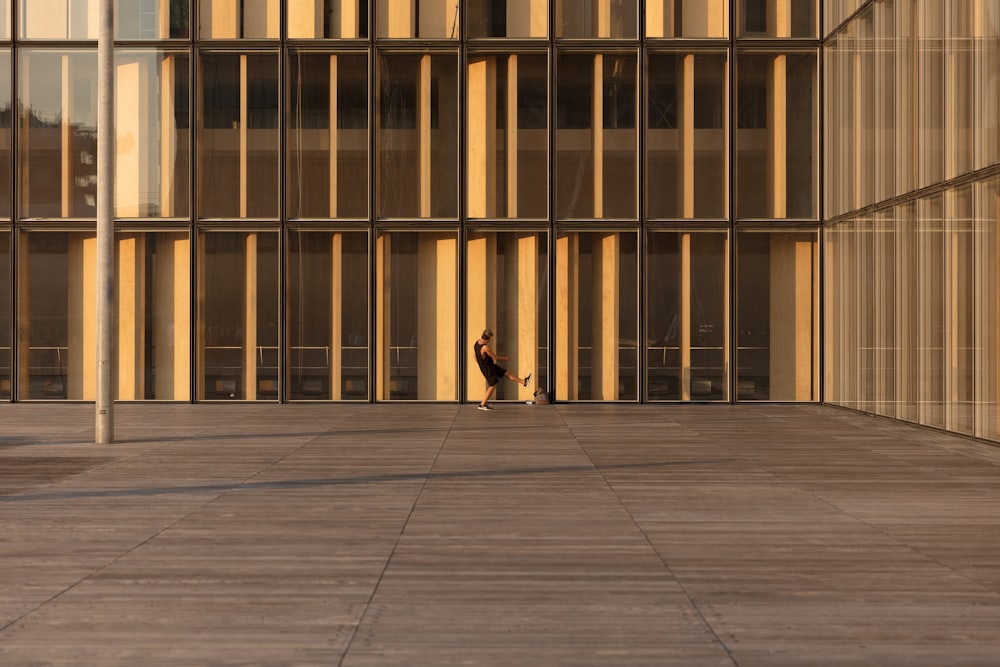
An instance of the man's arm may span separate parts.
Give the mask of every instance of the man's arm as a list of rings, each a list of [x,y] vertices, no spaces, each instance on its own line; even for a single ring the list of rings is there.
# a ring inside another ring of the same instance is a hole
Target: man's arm
[[[499,355],[493,352],[489,345],[483,345],[482,350],[495,362],[509,359],[508,357]]]

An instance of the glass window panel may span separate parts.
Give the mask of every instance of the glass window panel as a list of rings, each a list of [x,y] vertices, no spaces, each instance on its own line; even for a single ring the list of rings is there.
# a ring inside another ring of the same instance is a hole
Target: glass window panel
[[[526,54],[490,55],[470,55],[467,61],[467,156],[466,163],[468,216],[472,218],[547,218],[547,187],[548,181],[547,56]]]
[[[873,220],[867,217],[857,219],[855,226],[855,247],[854,268],[858,276],[857,289],[853,294],[857,315],[857,366],[855,382],[855,408],[867,412],[874,411],[875,358],[874,341],[874,283],[871,279],[875,272]]]
[[[975,355],[975,289],[977,278],[975,271],[973,190],[970,185],[947,192],[947,201],[950,208],[946,223],[946,268],[948,279],[946,299],[947,319],[946,344],[948,356],[946,386],[946,426],[948,430],[973,435],[975,429],[974,414],[976,362]]]
[[[740,218],[816,218],[818,210],[817,174],[818,122],[816,95],[817,62],[815,54],[789,53],[785,54],[742,54],[738,56],[737,81],[737,213]]]
[[[650,54],[648,72],[646,151],[646,177],[647,217],[652,218],[724,218],[727,214],[728,185],[726,140],[728,123],[727,94],[727,58],[721,54]]]
[[[945,132],[946,128],[945,109],[945,28],[944,2],[928,2],[918,5],[916,10],[918,23],[917,78],[918,103],[916,108],[918,135],[918,183],[921,188],[944,180],[945,158]]]
[[[76,40],[97,39],[99,24],[99,0],[19,0],[17,12],[18,18],[18,37],[25,39],[72,39]]]
[[[25,218],[92,218],[96,216],[96,120],[97,90],[96,50],[64,51],[26,49],[21,53],[19,79],[19,107],[21,111],[19,199],[21,216]]]
[[[188,38],[190,34],[190,0],[115,0],[115,20],[116,38],[121,39],[149,39]]]
[[[975,4],[976,10],[973,17],[973,34],[975,38],[975,97],[977,105],[975,126],[978,134],[974,141],[976,149],[976,168],[982,168],[1000,162],[1000,89],[1000,79],[997,75],[996,63],[1000,61],[1000,4],[987,0],[977,0]]]
[[[287,37],[294,39],[308,39],[329,38],[348,39],[368,37],[368,0],[287,0]]]
[[[579,0],[555,0],[555,20],[556,38],[610,38],[633,39],[637,37],[637,20],[638,0],[587,0],[583,2]]]
[[[296,231],[289,232],[288,263],[288,395],[290,400],[367,400],[369,396],[369,257],[367,232],[317,231]]]
[[[201,217],[248,218],[277,217],[279,184],[278,59],[276,54],[256,53],[206,53],[201,55],[201,72],[202,76],[199,137],[200,141],[198,198]]]
[[[419,55],[388,54],[379,58],[380,100],[378,138],[379,174],[378,190],[379,216],[385,218],[456,218],[458,211],[458,110],[457,61],[454,54],[426,54]]]
[[[895,2],[895,86],[896,112],[894,124],[895,132],[895,177],[896,181],[895,194],[901,195],[917,188],[917,145],[917,77],[915,11],[915,4],[907,2]]]
[[[383,232],[378,237],[376,251],[376,365],[375,395],[377,400],[457,400],[459,396],[458,381],[458,235],[454,232]]]
[[[738,400],[813,401],[818,399],[818,250],[816,233],[811,231],[751,232],[737,233],[737,304],[737,371],[736,384]]]
[[[548,33],[548,0],[469,0],[465,3],[467,34],[471,38],[546,38]]]
[[[191,273],[190,242],[187,232],[134,233],[118,233],[116,240],[116,323],[117,331],[116,400],[190,400],[190,333],[191,329],[190,314]]]
[[[739,37],[802,38],[815,38],[818,32],[817,17],[817,0],[739,0]]]
[[[847,38],[846,31],[830,39],[824,47],[825,122],[824,141],[825,148],[824,193],[825,214],[828,218],[846,212],[851,180],[843,173],[851,166],[851,161],[845,158],[845,146],[850,144],[852,128],[849,124],[850,115],[846,113],[853,99],[850,88],[845,84],[844,66]]]
[[[854,110],[856,116],[855,125],[855,136],[856,144],[850,152],[856,161],[855,169],[858,177],[856,208],[861,208],[874,203],[876,154],[875,115],[875,98],[882,95],[880,90],[878,96],[874,87],[875,79],[874,42],[874,9],[870,7],[859,15],[854,22],[858,28],[855,50],[852,85],[855,86],[857,106]]]
[[[377,0],[376,11],[377,37],[384,38],[458,39],[458,12],[460,5],[452,0]]]
[[[729,10],[729,0],[646,0],[645,15],[646,37],[651,38],[728,38]]]
[[[279,357],[278,280],[279,271],[278,234],[269,232],[202,232],[199,236],[199,267],[197,347],[199,376],[198,398],[205,400],[274,400],[278,398]]]
[[[289,218],[367,218],[369,205],[368,170],[369,135],[368,128],[368,55],[323,53],[295,50],[289,59],[288,154],[287,175],[288,189],[287,203]]]
[[[976,298],[976,367],[980,369],[997,369],[1000,365],[1000,176],[977,184],[977,201],[974,260],[977,279]],[[976,390],[976,436],[1000,441],[1000,372],[982,372],[978,374]]]
[[[888,417],[895,417],[895,403],[898,347],[896,335],[896,310],[897,250],[894,211],[890,210],[876,214],[874,224],[875,262],[873,315],[875,319],[874,353],[875,365],[875,412]]]
[[[944,407],[946,374],[945,357],[945,244],[943,209],[943,196],[939,194],[918,201],[917,214],[916,260],[919,272],[917,283],[917,306],[919,325],[917,329],[918,393],[920,423],[944,428]]]
[[[90,298],[96,290],[96,235],[92,233],[35,232],[23,234],[19,244],[20,281],[18,285],[18,396],[23,399],[49,399],[94,400],[96,383],[96,299]]]
[[[973,86],[975,78],[973,27],[974,2],[961,2],[946,4],[948,31],[945,48],[945,108],[947,127],[945,141],[946,159],[945,178],[953,178],[972,170],[974,162],[974,106],[976,95]]]
[[[12,149],[13,143],[12,132],[13,116],[11,70],[11,53],[9,49],[0,49],[0,219],[9,219],[11,215],[12,183]]]
[[[120,217],[188,217],[190,158],[189,61],[188,54],[149,50],[119,49],[115,53],[116,116],[116,159],[115,216]]]
[[[0,0],[0,40],[10,40],[12,35],[11,26],[11,4],[10,0]]]
[[[636,59],[635,54],[569,54],[558,57],[558,74],[556,156],[556,209],[559,219],[635,218],[637,214]]]
[[[556,241],[556,284],[554,360],[554,392],[557,400],[637,400],[638,342],[637,312],[638,300],[637,267],[637,235],[633,233],[601,232],[561,232]]]
[[[234,39],[238,38],[257,39],[275,39],[279,37],[280,0],[199,0],[199,36],[203,39]]]
[[[498,383],[494,397],[499,400],[530,400],[536,388],[548,388],[547,352],[548,348],[548,317],[547,282],[548,268],[547,235],[539,232],[469,232],[466,242],[467,264],[466,283],[466,400],[482,401],[486,385],[474,355],[473,342],[486,327],[494,331],[491,347],[495,353],[510,358],[499,363],[517,377],[524,378],[530,373],[532,377],[526,388],[504,379]]]
[[[852,257],[850,246],[852,237],[851,221],[843,221],[824,229],[824,263],[825,317],[824,321],[825,347],[824,400],[831,404],[848,406],[852,397],[849,390],[851,386],[850,374],[853,368],[854,351],[851,334],[854,320],[846,302],[854,286],[852,280],[856,273],[851,268],[849,261]],[[763,374],[765,366],[765,344],[749,346],[753,348],[741,354]],[[742,386],[744,398],[752,398],[756,394],[758,379],[754,377],[745,380]],[[739,340],[753,342],[762,337],[756,334],[749,327],[743,329],[741,324]],[[760,255],[763,250],[762,244],[758,243],[756,255]],[[747,375],[751,370],[749,364],[744,363]],[[752,261],[759,261],[761,257],[754,257]]]
[[[10,399],[12,395],[12,336],[13,325],[12,296],[12,287],[11,234],[7,229],[0,233],[0,399]]]
[[[646,362],[647,399],[652,400],[728,400],[729,261],[727,232],[709,232],[665,231],[649,233],[646,253]]]
[[[898,310],[897,329],[898,337],[896,415],[898,419],[915,422],[920,420],[919,381],[921,373],[918,334],[922,314],[920,300],[922,266],[919,260],[916,203],[912,201],[896,207],[897,253],[899,274],[896,285],[896,301]]]
[[[874,171],[876,180],[874,197],[876,201],[884,201],[893,197],[895,193],[895,129],[894,124],[897,102],[895,95],[887,93],[894,90],[896,60],[895,39],[896,35],[895,16],[892,3],[877,3],[874,7],[875,44],[874,89],[880,93],[872,95],[875,108],[875,158]]]

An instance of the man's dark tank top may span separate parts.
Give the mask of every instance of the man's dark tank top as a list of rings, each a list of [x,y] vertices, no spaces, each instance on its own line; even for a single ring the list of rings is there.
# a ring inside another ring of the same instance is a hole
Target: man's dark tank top
[[[487,376],[491,375],[493,363],[492,358],[487,355],[483,355],[481,352],[483,345],[477,340],[474,344],[474,350],[477,361],[483,374]]]

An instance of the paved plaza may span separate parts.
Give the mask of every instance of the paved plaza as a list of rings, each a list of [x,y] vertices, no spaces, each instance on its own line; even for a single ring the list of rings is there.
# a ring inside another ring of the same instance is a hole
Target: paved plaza
[[[116,406],[116,444],[94,445],[94,405],[18,404],[0,405],[0,666],[218,666],[227,665],[383,667],[683,666],[1000,665],[1000,447],[821,405],[742,405],[498,404],[492,413],[456,404],[132,404]]]

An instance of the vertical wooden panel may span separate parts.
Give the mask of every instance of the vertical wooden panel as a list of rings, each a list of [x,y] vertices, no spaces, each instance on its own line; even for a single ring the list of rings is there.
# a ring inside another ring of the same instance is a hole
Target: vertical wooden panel
[[[97,237],[72,232],[69,236],[67,276],[68,283],[67,290],[68,361],[67,398],[71,400],[94,400],[96,391],[96,263]]]
[[[329,346],[328,368],[331,400],[338,400],[342,398],[342,389],[343,385],[342,374],[343,326],[344,285],[343,274],[344,269],[343,244],[343,233],[332,233],[330,250],[331,252]]]
[[[574,400],[578,398],[579,390],[578,350],[579,342],[579,238],[578,233],[572,232],[556,239],[556,338],[554,342],[555,364],[555,387],[556,395],[559,400]]]
[[[467,140],[467,188],[468,216],[475,218],[495,217],[497,213],[497,189],[496,185],[497,147],[496,141],[497,127],[496,109],[497,69],[495,56],[471,57],[468,65]]]
[[[257,325],[257,314],[258,292],[257,287],[258,265],[258,233],[248,233],[246,237],[244,259],[244,285],[243,324],[244,334],[243,365],[245,386],[244,396],[246,400],[255,400],[257,396],[257,360],[258,356]]]

